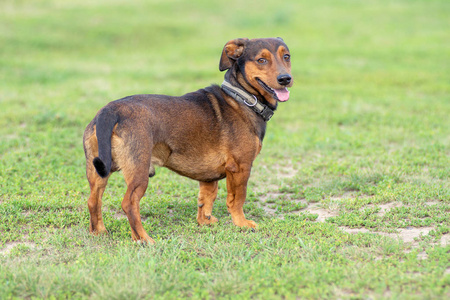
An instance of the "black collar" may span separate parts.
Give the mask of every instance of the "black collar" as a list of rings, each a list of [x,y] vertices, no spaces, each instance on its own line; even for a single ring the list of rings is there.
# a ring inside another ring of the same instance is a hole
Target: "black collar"
[[[222,84],[221,88],[222,88],[225,93],[234,99],[238,102],[243,103],[253,110],[267,122],[274,115],[274,111],[266,105],[260,103],[254,95],[249,93],[244,90],[232,85],[232,84],[225,80]]]

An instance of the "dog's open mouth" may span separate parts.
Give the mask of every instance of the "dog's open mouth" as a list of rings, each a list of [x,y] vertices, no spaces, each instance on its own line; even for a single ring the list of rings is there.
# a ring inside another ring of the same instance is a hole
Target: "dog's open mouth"
[[[262,81],[260,79],[256,78],[256,79],[261,86],[267,91],[273,95],[275,99],[276,99],[279,101],[284,102],[288,100],[289,98],[289,93],[290,93],[286,87],[282,89],[274,89],[270,87]]]

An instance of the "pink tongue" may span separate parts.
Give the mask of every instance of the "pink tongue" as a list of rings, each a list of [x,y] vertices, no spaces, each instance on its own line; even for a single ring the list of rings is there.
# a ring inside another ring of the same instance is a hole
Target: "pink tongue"
[[[274,90],[277,96],[279,101],[283,102],[288,100],[289,98],[289,93],[290,93],[287,88],[283,88],[285,89],[276,89]]]

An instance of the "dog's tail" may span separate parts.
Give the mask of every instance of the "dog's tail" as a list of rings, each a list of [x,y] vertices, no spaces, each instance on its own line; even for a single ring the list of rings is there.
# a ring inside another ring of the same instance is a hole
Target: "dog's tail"
[[[98,174],[103,178],[107,177],[111,170],[112,161],[111,150],[111,138],[114,127],[117,123],[119,119],[119,117],[113,109],[109,108],[104,108],[99,114],[97,118],[96,127],[96,135],[98,143],[98,148],[99,156],[94,158],[93,164]]]

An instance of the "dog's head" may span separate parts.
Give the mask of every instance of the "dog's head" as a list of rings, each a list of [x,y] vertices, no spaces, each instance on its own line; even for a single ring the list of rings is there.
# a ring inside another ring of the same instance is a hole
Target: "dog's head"
[[[287,88],[292,86],[293,82],[291,71],[290,53],[288,47],[281,38],[267,38],[265,39],[236,39],[230,41],[224,46],[219,66],[220,71],[228,70],[225,78],[229,80],[232,78],[238,82],[241,86],[249,92],[262,98],[271,106],[275,108],[278,101],[283,102],[289,100],[289,92]]]

